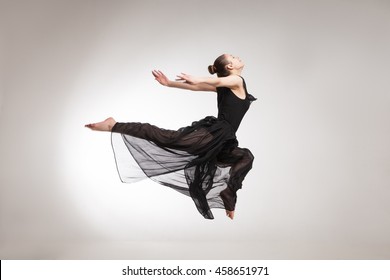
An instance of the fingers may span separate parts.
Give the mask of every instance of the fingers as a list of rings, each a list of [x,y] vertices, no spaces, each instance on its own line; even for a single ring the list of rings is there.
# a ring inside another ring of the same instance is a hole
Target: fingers
[[[152,72],[153,76],[157,78],[157,77],[164,76],[164,74],[159,70],[153,70]]]
[[[189,77],[190,76],[184,73],[180,73],[180,74],[176,76],[179,77],[182,79],[188,79]]]
[[[168,85],[170,81],[165,75],[162,71],[158,70],[153,70],[152,73],[155,78],[156,81],[160,83],[160,84],[164,86],[168,86]]]
[[[165,75],[162,71],[158,70],[153,70],[152,73],[154,77],[164,77]]]
[[[168,80],[168,79],[162,71],[158,70],[152,70],[152,75],[155,77],[155,81],[156,80],[162,84],[165,85]],[[175,80],[177,81],[191,83],[192,81],[192,80],[191,76],[184,73],[180,73],[182,74],[177,75]]]
[[[163,78],[165,79],[166,77],[164,73],[160,70],[152,70],[152,74],[156,79]],[[186,73],[182,73],[178,75],[176,77],[177,82],[178,81],[186,81],[190,79],[189,75],[185,74]]]
[[[187,80],[182,77],[178,75],[177,75],[175,80],[178,81],[185,81]]]
[[[176,78],[177,76],[176,81],[183,81],[190,82],[191,78],[188,74],[182,73],[178,75],[176,75]]]
[[[156,81],[157,80],[160,84],[164,84],[164,81],[168,79],[166,77],[160,70],[153,70],[152,73]]]

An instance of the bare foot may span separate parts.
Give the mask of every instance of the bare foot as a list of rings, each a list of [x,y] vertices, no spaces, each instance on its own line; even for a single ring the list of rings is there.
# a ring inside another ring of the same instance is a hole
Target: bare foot
[[[85,127],[92,129],[90,130],[101,131],[111,131],[113,127],[116,123],[116,121],[112,118],[111,117],[101,122],[96,123],[86,124]]]
[[[234,211],[232,211],[226,210],[226,214],[229,218],[233,220],[234,216]]]

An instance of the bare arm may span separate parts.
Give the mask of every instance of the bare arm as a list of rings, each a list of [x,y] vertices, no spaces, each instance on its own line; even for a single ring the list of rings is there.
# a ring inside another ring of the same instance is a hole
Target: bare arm
[[[176,81],[169,80],[165,75],[164,73],[158,70],[153,70],[152,73],[155,78],[160,84],[164,86],[178,88],[187,90],[198,91],[216,91],[216,87],[207,83],[203,83],[191,84],[184,80]]]
[[[236,89],[240,87],[242,84],[242,79],[237,75],[232,75],[225,77],[196,77],[183,73],[177,76],[179,81],[184,81],[192,85],[202,84],[203,83],[216,87],[227,87],[232,89]]]

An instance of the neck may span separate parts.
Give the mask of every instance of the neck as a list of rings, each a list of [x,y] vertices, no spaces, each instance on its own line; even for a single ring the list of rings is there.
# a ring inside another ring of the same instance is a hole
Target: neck
[[[243,69],[235,69],[231,71],[231,74],[234,75],[239,75],[240,77],[242,70]]]

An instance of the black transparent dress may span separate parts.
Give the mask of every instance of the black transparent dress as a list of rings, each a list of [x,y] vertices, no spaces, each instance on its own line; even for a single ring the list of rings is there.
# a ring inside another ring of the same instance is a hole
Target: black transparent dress
[[[122,182],[127,183],[135,182],[145,178],[149,178],[163,185],[171,188],[181,193],[191,197],[201,215],[207,219],[214,219],[211,208],[221,208],[234,211],[237,199],[236,191],[242,187],[243,180],[252,167],[254,157],[248,149],[238,147],[238,142],[235,134],[252,101],[257,99],[248,93],[244,79],[242,79],[246,95],[245,99],[238,98],[229,88],[223,87],[217,88],[218,117],[209,116],[193,123],[189,126],[174,130],[163,129],[147,123],[116,123],[112,130],[111,139],[118,172]]]

